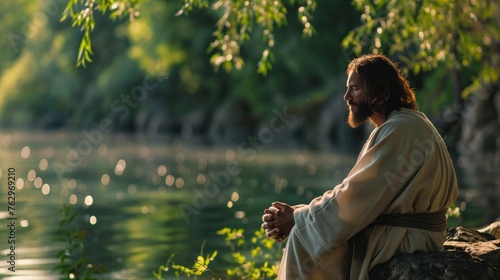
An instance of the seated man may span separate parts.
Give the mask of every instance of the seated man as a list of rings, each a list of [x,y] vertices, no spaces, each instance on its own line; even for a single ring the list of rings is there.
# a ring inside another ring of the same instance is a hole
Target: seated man
[[[442,138],[424,114],[419,112],[414,93],[396,65],[383,55],[365,55],[350,62],[347,69],[347,90],[344,97],[349,108],[348,124],[352,127],[357,127],[369,119],[375,128],[364,145],[353,168],[343,182],[313,200],[307,205],[291,206],[278,201],[264,211],[262,228],[266,230],[267,236],[280,242],[288,237],[285,251],[281,262],[278,279],[367,279],[369,270],[378,264],[387,262],[393,255],[440,251],[444,242],[446,226],[446,212],[457,196],[457,182],[451,159]]]

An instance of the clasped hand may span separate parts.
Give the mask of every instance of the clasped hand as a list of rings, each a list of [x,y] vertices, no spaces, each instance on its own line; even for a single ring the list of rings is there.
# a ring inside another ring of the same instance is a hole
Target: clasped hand
[[[286,237],[288,237],[294,225],[295,225],[293,211],[294,213],[294,209],[289,205],[285,203],[279,202],[274,202],[271,207],[264,210],[264,214],[262,218],[263,223],[261,227],[266,231],[266,235],[270,238],[274,239],[278,242],[282,242]]]

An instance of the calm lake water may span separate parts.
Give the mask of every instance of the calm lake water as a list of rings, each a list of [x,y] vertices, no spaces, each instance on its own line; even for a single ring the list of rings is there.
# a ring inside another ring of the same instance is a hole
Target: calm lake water
[[[75,222],[76,227],[87,231],[84,248],[86,256],[95,263],[104,265],[108,270],[102,279],[153,279],[152,273],[175,252],[175,262],[190,266],[200,250],[201,244],[206,240],[205,253],[218,249],[220,255],[229,254],[222,237],[215,232],[223,227],[244,228],[249,235],[260,228],[262,211],[272,202],[278,200],[292,204],[305,203],[341,181],[353,165],[356,156],[349,156],[293,150],[279,151],[267,149],[257,150],[249,148],[242,150],[237,147],[213,148],[193,147],[167,137],[154,139],[135,135],[107,135],[57,132],[45,133],[4,132],[0,134],[1,162],[1,200],[0,205],[1,237],[0,279],[58,279],[58,274],[51,269],[58,263],[57,254],[66,244],[54,241],[54,233],[59,226],[61,204],[69,204],[79,215]],[[459,167],[460,195],[456,203],[462,210],[462,218],[450,220],[450,226],[461,224],[477,227],[490,222],[498,216],[499,180],[497,172],[482,168],[473,168],[470,162],[460,159],[463,170]],[[8,271],[9,237],[9,217],[16,217],[16,272]],[[15,216],[9,216],[7,200],[9,168],[14,168],[16,177]],[[214,261],[214,269],[223,269],[223,265]],[[174,275],[164,275],[164,279],[174,279]]]

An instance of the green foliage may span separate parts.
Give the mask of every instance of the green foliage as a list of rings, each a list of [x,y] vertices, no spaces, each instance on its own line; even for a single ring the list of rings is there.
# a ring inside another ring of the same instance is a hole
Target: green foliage
[[[18,1],[4,1],[0,4],[1,6],[0,15],[2,22],[0,26],[0,34],[2,34],[3,40],[0,40],[0,49],[3,50],[0,54],[0,69],[4,69],[8,65],[18,58],[21,53],[23,47],[33,32],[28,32],[35,28],[30,29],[31,22],[29,22],[27,18],[20,15],[25,14],[31,14],[36,10],[37,6],[32,0],[20,0]]]
[[[447,224],[448,228],[455,227],[461,225],[463,225],[463,220],[461,219],[462,215],[461,214],[460,207],[455,204],[454,204],[452,205],[451,205],[446,214],[447,220]]]
[[[245,238],[243,229],[235,229],[225,228],[218,231],[217,234],[225,236],[226,245],[231,248],[233,261],[236,265],[234,267],[228,268],[226,272],[230,279],[275,279],[278,271],[278,263],[281,258],[281,254],[282,246],[277,246],[275,241],[266,237],[264,230],[255,231],[254,236],[250,238],[250,242]]]
[[[454,204],[449,207],[451,208],[448,208],[447,215],[446,213],[447,218],[459,218],[461,215],[460,208]]]
[[[416,74],[422,71],[430,71],[442,65],[449,71],[456,71],[466,69],[474,65],[480,65],[480,69],[475,73],[472,80],[461,94],[465,97],[485,83],[494,83],[499,81],[498,71],[500,68],[498,47],[500,35],[500,26],[495,18],[494,13],[499,11],[498,1],[492,0],[454,1],[424,0],[420,1],[370,0],[357,0],[353,2],[356,8],[363,13],[361,17],[362,25],[350,32],[343,41],[343,47],[358,55],[364,52],[377,53],[387,53],[395,56],[398,60],[403,61],[407,69]]]
[[[315,0],[262,1],[186,0],[182,0],[181,7],[176,15],[186,14],[196,9],[206,9],[210,7],[217,15],[216,29],[213,33],[214,40],[210,45],[209,49],[213,54],[209,60],[217,70],[222,66],[227,72],[234,68],[241,69],[244,63],[240,49],[241,44],[249,40],[253,34],[260,33],[265,45],[258,63],[258,72],[265,75],[271,67],[273,54],[272,49],[276,42],[274,30],[287,24],[287,15],[288,9],[287,5],[294,6],[298,5],[297,11],[298,21],[304,26],[302,31],[305,36],[311,36],[315,31],[311,24],[312,14],[317,5]],[[61,21],[71,18],[72,26],[79,26],[83,32],[83,36],[78,52],[77,65],[85,66],[87,62],[91,62],[92,48],[90,33],[95,28],[94,12],[99,11],[103,13],[109,13],[112,19],[121,18],[128,16],[132,22],[140,14],[139,9],[139,4],[146,0],[130,0],[126,1],[106,0],[69,0],[63,13]]]
[[[303,40],[301,36],[304,25],[296,20],[297,15],[288,8],[286,28],[274,28],[273,35],[277,42],[261,66],[257,64],[264,50],[260,27],[256,23],[251,38],[241,45],[241,54],[247,63],[240,71],[214,71],[207,48],[212,42],[218,13],[212,9],[192,10],[188,16],[174,16],[180,7],[179,3],[160,0],[141,1],[135,9],[141,15],[128,22],[127,16],[118,16],[115,21],[110,20],[111,6],[104,15],[94,10],[95,28],[91,31],[93,63],[86,63],[86,68],[73,66],[84,33],[71,26],[69,11],[64,23],[59,21],[59,17],[68,2],[54,1],[28,0],[30,8],[15,9],[7,2],[0,4],[0,16],[13,20],[7,30],[23,36],[23,21],[32,21],[46,15],[48,21],[18,45],[19,53],[15,59],[9,58],[1,62],[12,61],[3,69],[0,84],[0,125],[15,128],[55,129],[64,128],[77,130],[95,128],[105,117],[112,120],[115,131],[148,131],[151,123],[151,133],[162,132],[177,133],[184,117],[192,112],[205,111],[207,123],[200,132],[205,134],[219,108],[230,105],[235,107],[234,123],[245,132],[252,133],[259,123],[267,121],[273,116],[273,108],[280,109],[286,104],[290,112],[307,112],[310,107],[319,105],[345,83],[336,77],[343,74],[346,59],[340,55],[340,40],[353,25],[354,10],[347,2],[339,0],[317,2],[324,8],[314,10],[314,26],[318,36],[313,40]],[[149,84],[159,84],[147,92],[147,99],[129,106],[124,100],[133,93],[136,87],[144,85],[144,81]],[[78,13],[85,2],[78,1],[73,13]],[[257,73],[259,68],[268,70],[266,77]],[[55,2],[60,4],[52,11],[52,6],[44,6]],[[16,15],[11,18],[4,8]],[[10,52],[0,54],[7,56]]]
[[[83,36],[78,49],[77,66],[86,66],[86,62],[92,62],[91,55],[93,54],[92,49],[92,45],[90,33],[95,27],[94,11],[99,11],[104,14],[110,12],[109,16],[112,20],[127,16],[132,20],[140,14],[136,9],[140,0],[127,0],[123,1],[105,0],[96,1],[94,0],[69,0],[62,14],[61,21],[65,21],[68,17],[71,18],[72,27],[79,26],[83,32]]]
[[[449,71],[444,66],[440,66],[427,75],[425,82],[422,86],[417,93],[417,98],[419,105],[419,109],[427,114],[432,115],[437,115],[441,113],[442,108],[443,108],[450,104],[453,104],[453,95],[449,93],[452,92],[452,82],[449,76]]]
[[[281,258],[282,246],[277,246],[275,241],[266,237],[263,230],[256,231],[249,241],[245,236],[243,229],[237,229],[223,228],[216,233],[225,237],[225,244],[231,249],[231,261],[232,265],[226,270],[226,275],[222,278],[213,271],[208,268],[210,262],[214,260],[217,254],[217,250],[211,254],[203,255],[204,242],[200,253],[191,268],[181,265],[172,262],[174,255],[172,254],[165,264],[159,267],[158,271],[153,273],[156,279],[162,280],[162,271],[170,271],[171,267],[178,278],[181,273],[188,277],[193,276],[197,277],[208,271],[217,279],[238,279],[242,280],[249,279],[256,280],[276,278],[278,269],[278,263]]]
[[[81,280],[97,280],[94,276],[106,272],[106,268],[100,265],[94,266],[84,255],[84,246],[83,241],[88,233],[84,230],[75,229],[74,224],[75,220],[78,216],[78,213],[73,213],[69,205],[65,204],[60,209],[61,218],[58,229],[55,232],[55,241],[63,242],[66,246],[58,252],[57,255],[59,262],[54,268],[54,270],[59,271],[61,280],[68,280],[72,279]]]
[[[179,277],[181,273],[188,277],[195,276],[194,279],[195,279],[199,276],[208,271],[219,279],[220,279],[208,266],[210,262],[214,260],[217,255],[217,251],[215,251],[211,254],[207,254],[205,257],[203,252],[206,241],[204,241],[201,247],[200,253],[197,257],[192,267],[187,267],[179,264],[171,263],[175,255],[173,253],[167,261],[165,266],[160,266],[157,272],[153,271],[153,274],[155,278],[160,280],[164,278],[162,278],[162,271],[168,271],[170,266],[174,270],[177,277]]]
[[[246,39],[239,43],[239,53],[246,63],[238,72],[233,61],[229,64],[233,72],[215,71],[209,60],[221,52],[215,47],[209,54],[206,49],[218,38],[214,36],[223,10],[213,10],[215,1],[192,0],[187,6],[177,2],[160,0],[122,1],[94,1],[92,9],[84,15],[86,1],[57,1],[23,0],[13,4],[8,1],[0,3],[0,14],[6,23],[0,27],[10,38],[1,43],[7,51],[0,53],[2,74],[0,80],[0,123],[1,127],[48,129],[66,128],[79,130],[97,127],[104,118],[112,119],[114,131],[148,131],[152,133],[166,132],[178,135],[185,118],[188,114],[203,112],[205,121],[193,133],[208,135],[209,128],[222,109],[230,107],[235,111],[231,119],[242,134],[255,132],[258,127],[273,117],[273,109],[281,110],[286,104],[288,112],[305,117],[304,127],[314,129],[318,123],[320,110],[328,98],[342,98],[335,96],[343,91],[345,83],[345,67],[354,50],[353,45],[347,46],[347,54],[340,43],[347,33],[359,24],[359,14],[349,1],[318,0],[314,10],[297,10],[308,3],[285,1],[279,2],[287,11],[284,24],[273,26],[269,37],[264,37],[264,28],[250,17],[252,28],[245,31],[250,37],[236,34]],[[469,66],[450,70],[442,60],[431,74],[422,74],[424,64],[414,80],[421,109],[427,113],[437,114],[454,100],[455,85],[464,88],[472,84],[471,76],[494,76],[497,72],[483,66],[491,64],[475,60]],[[74,60],[78,56],[85,29],[71,28],[72,16],[81,15],[80,24],[91,22],[91,10],[95,28],[90,33],[92,48],[84,47],[80,53],[80,58],[85,58],[85,50],[94,62],[85,64],[86,68],[74,67]],[[380,35],[381,53],[402,44],[392,44],[389,29],[377,34],[377,27],[373,27],[373,32],[358,36],[363,39],[360,52],[372,52],[373,36]],[[130,106],[123,100],[144,83],[159,84],[147,92],[147,99]],[[308,13],[316,35],[312,41],[302,39],[304,24],[296,20],[301,12]],[[411,46],[416,39],[408,34],[407,46],[404,51],[393,53],[394,58],[410,56],[417,49]],[[499,36],[486,36],[486,41],[491,40],[490,47],[484,46],[482,60],[494,60],[498,55],[487,53]],[[371,9],[373,21],[384,13],[383,7],[377,4]],[[449,79],[456,74],[462,79],[458,83]],[[266,39],[273,39],[275,43],[271,49]],[[236,5],[243,5],[245,1],[228,1]],[[133,21],[129,21],[129,11],[134,11]],[[429,38],[432,52],[436,48]],[[465,35],[470,31],[458,29]],[[184,11],[180,17],[175,15],[180,11]],[[66,21],[59,22],[61,14]],[[220,32],[229,32],[225,26]],[[398,26],[407,27],[393,20]],[[398,7],[409,4],[401,2]],[[256,72],[267,73],[265,77]]]

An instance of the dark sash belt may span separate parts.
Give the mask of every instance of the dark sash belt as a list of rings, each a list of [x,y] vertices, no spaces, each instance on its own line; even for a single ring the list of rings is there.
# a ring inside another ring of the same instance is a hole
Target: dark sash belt
[[[416,228],[425,230],[429,231],[440,232],[446,230],[446,218],[447,208],[434,212],[422,213],[395,214],[383,214],[378,217],[372,224],[379,225],[385,225],[397,227],[405,227]]]
[[[435,212],[419,213],[397,214],[381,214],[375,221],[352,237],[348,242],[348,257],[346,271],[346,279],[350,279],[350,271],[352,258],[362,261],[366,253],[369,233],[370,233],[373,226],[378,225],[384,225],[396,227],[403,227],[416,228],[429,231],[438,232],[445,231],[447,226],[446,219],[447,208]]]

